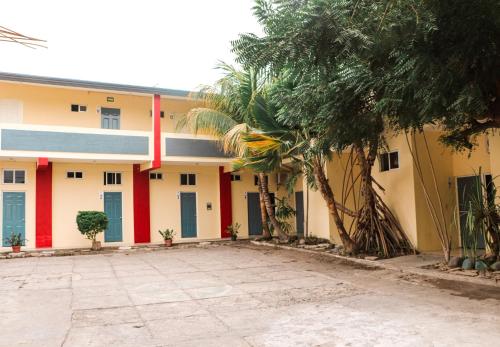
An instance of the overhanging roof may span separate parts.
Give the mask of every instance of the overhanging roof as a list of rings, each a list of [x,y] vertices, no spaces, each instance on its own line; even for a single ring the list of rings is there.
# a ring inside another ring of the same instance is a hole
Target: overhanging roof
[[[77,88],[130,93],[145,94],[157,94],[162,96],[183,97],[188,97],[190,91],[162,88],[141,86],[91,81],[73,79],[50,77],[14,73],[0,72],[0,81],[5,81],[26,83]]]

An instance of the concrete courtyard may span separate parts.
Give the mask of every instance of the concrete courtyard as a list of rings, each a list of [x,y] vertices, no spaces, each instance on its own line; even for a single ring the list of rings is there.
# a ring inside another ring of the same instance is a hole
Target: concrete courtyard
[[[242,246],[217,246],[85,256],[13,259],[0,261],[0,293],[2,300],[0,315],[0,346],[218,346],[495,346],[500,342],[500,292],[498,288],[424,279],[384,270],[368,269],[335,260],[291,251]]]

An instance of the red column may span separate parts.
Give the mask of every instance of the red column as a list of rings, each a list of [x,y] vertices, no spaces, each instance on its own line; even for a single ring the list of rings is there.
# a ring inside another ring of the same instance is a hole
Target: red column
[[[161,119],[161,102],[160,95],[155,94],[153,98],[153,109],[152,113],[153,123],[153,141],[154,145],[153,147],[154,151],[153,156],[152,169],[156,169],[161,167],[161,123],[160,125]]]
[[[231,173],[224,173],[224,167],[220,166],[219,169],[219,178],[220,200],[221,226],[221,238],[225,238],[230,237],[230,233],[227,232],[226,227],[232,224],[232,203],[231,180]]]
[[[133,164],[133,195],[134,217],[134,243],[150,243],[150,202],[149,179],[149,171],[141,171],[139,164]]]
[[[48,248],[52,247],[52,163],[48,163],[48,158],[39,158],[37,162],[36,179],[36,248]]]

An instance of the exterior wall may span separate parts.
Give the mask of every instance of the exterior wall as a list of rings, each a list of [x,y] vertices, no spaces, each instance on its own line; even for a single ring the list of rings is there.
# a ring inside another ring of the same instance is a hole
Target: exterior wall
[[[493,132],[489,137],[489,141],[490,163],[490,171],[497,187],[497,196],[500,201],[500,141],[500,131],[496,130],[498,131]]]
[[[483,174],[491,172],[491,166],[490,157],[492,159],[496,158],[488,153],[488,148],[487,143],[488,139],[488,135],[480,135],[476,140],[476,146],[470,152],[466,150],[459,152],[453,152],[453,173],[455,177],[477,175],[480,167]]]
[[[89,247],[91,242],[81,235],[77,228],[76,219],[78,211],[87,210],[104,211],[104,205],[103,192],[122,192],[122,228],[123,242],[104,243],[104,233],[99,234],[98,241],[102,242],[103,246],[120,246],[134,243],[133,216],[133,188],[132,165],[94,164],[66,163],[53,163],[53,248]],[[104,171],[122,172],[122,185],[104,185],[103,176]],[[66,179],[66,171],[82,171],[84,179]]]
[[[162,165],[161,168],[152,172],[163,172],[163,180],[150,180],[151,237],[151,242],[156,243],[164,242],[163,241],[157,230],[168,228],[173,228],[176,233],[173,242],[219,239],[221,235],[220,230],[220,214],[218,166],[194,166]],[[193,239],[181,239],[181,216],[179,192],[196,192],[197,214],[197,238]],[[196,186],[180,186],[180,173],[192,173],[196,174]],[[212,210],[207,210],[207,202],[212,204]]]
[[[254,173],[246,170],[236,173],[240,175],[242,181],[235,181],[231,182],[232,186],[232,203],[233,223],[237,223],[241,224],[238,236],[239,238],[244,239],[249,237],[249,230],[248,226],[249,224],[247,211],[248,207],[246,195],[247,193],[252,192],[258,193],[258,187],[254,183]],[[276,181],[273,175],[269,175],[269,192],[276,193]]]
[[[56,87],[0,82],[0,100],[21,100],[23,105],[23,124],[51,125],[77,127],[101,128],[101,116],[98,110],[102,107],[118,108],[121,110],[120,129],[125,130],[151,131],[151,119],[150,112],[152,108],[152,96],[129,95],[102,91],[93,91]],[[162,131],[175,132],[176,122],[188,111],[197,105],[198,101],[171,97],[161,99],[161,109],[166,114],[161,120]],[[87,112],[71,112],[70,107],[71,104],[87,105]],[[106,97],[113,97],[115,102],[108,102]]]
[[[11,191],[16,192],[25,192],[25,231],[26,247],[31,249],[35,248],[36,236],[35,232],[36,194],[36,162],[10,161],[0,161],[0,185],[2,193],[0,196],[0,201],[2,202],[2,206],[0,206],[0,225],[3,225],[3,198],[3,192],[7,192]],[[26,171],[25,184],[3,184],[3,169],[21,169]],[[11,249],[9,247],[1,247],[2,243],[0,243],[0,250],[6,251]],[[4,230],[0,228],[0,234],[3,239],[2,231]]]
[[[421,134],[416,135],[413,149],[415,155],[419,160],[423,175],[423,182],[426,188],[432,204],[435,208],[439,222],[442,226],[447,228],[452,240],[452,248],[459,246],[459,240],[458,225],[454,223],[454,216],[457,204],[456,197],[455,183],[453,170],[456,159],[451,149],[443,145],[439,140],[441,133],[436,131],[425,131],[425,137]],[[417,246],[420,251],[441,251],[441,245],[437,235],[436,227],[427,203],[425,197],[424,188],[416,170],[414,174],[415,196],[415,210],[417,217],[416,221],[417,233]],[[435,185],[432,173],[432,166],[434,169],[436,183]],[[429,152],[426,151],[428,146]]]
[[[375,162],[373,169],[373,177],[385,190],[384,192],[377,188],[378,192],[388,206],[396,217],[412,243],[418,247],[418,243],[416,219],[417,219],[415,200],[416,199],[414,169],[411,153],[409,149],[404,135],[389,134],[386,138],[387,148],[390,151],[399,151],[399,168],[383,172],[380,171],[380,164],[378,158]]]

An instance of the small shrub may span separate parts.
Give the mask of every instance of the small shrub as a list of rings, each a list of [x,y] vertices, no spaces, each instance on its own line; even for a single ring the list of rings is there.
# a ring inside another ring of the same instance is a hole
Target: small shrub
[[[158,233],[162,236],[164,240],[172,240],[175,234],[175,233],[174,229],[168,229],[168,228],[164,230],[158,230]]]
[[[237,236],[240,228],[242,226],[238,223],[233,223],[235,224],[232,224],[227,227],[227,231],[229,232],[231,236]]]
[[[5,238],[5,242],[10,246],[23,246],[26,240],[22,238],[22,234],[20,233],[11,233],[11,235],[9,237]]]
[[[95,242],[97,234],[103,232],[108,226],[108,218],[104,212],[96,211],[79,211],[76,220],[78,228],[81,234],[85,236],[86,238]]]

